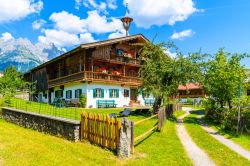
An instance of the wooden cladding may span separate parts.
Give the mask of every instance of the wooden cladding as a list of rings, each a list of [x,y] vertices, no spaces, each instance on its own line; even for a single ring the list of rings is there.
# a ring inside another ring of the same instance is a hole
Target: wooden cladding
[[[86,81],[103,82],[109,82],[123,84],[138,86],[141,85],[142,82],[140,78],[136,77],[124,76],[120,75],[104,74],[100,72],[96,72],[86,71],[84,72],[80,72],[70,75],[58,78],[51,80],[49,80],[49,87],[59,86],[64,84],[69,83],[76,81]]]
[[[119,138],[121,126],[121,122],[116,119],[118,118],[111,118],[107,115],[93,114],[87,113],[83,113],[81,116],[81,130],[80,139],[84,139],[101,146],[107,148],[114,150],[118,149],[119,142]]]
[[[96,59],[110,59],[111,46],[105,46],[101,47],[95,48],[97,49],[92,52],[92,57]]]

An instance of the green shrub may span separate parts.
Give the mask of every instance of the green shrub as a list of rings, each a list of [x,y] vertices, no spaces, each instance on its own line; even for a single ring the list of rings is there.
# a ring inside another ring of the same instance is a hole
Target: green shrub
[[[193,100],[191,98],[187,98],[187,99],[186,103],[191,104],[193,104]]]
[[[85,108],[86,106],[87,99],[85,94],[81,94],[79,100],[80,104],[80,108],[81,107]]]

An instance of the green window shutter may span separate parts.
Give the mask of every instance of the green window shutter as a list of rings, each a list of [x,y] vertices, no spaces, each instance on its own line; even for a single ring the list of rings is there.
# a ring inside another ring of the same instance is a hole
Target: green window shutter
[[[70,95],[69,97],[71,100],[72,96],[72,90],[70,90]]]
[[[119,98],[119,89],[116,89],[116,98]]]
[[[104,98],[104,89],[101,89],[101,97]]]
[[[79,97],[80,97],[82,93],[82,89],[79,89]]]
[[[93,89],[93,97],[96,98],[96,89]]]
[[[109,89],[109,97],[112,98],[112,89]]]

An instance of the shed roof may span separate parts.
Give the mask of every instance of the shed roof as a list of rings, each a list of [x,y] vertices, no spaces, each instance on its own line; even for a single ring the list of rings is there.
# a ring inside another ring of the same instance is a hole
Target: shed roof
[[[201,85],[198,83],[189,83],[185,85],[179,85],[178,90],[190,90],[199,89],[203,89]]]

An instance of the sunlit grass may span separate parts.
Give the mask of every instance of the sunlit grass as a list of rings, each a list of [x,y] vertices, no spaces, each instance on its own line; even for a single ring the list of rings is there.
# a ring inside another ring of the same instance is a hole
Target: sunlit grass
[[[194,112],[187,117],[184,120],[184,124],[189,134],[197,145],[205,151],[217,165],[225,165],[229,166],[234,165],[242,166],[246,165],[250,165],[250,161],[249,161],[227,147],[221,143],[211,136],[204,130],[201,127],[198,123],[196,118],[197,114],[198,113]]]

